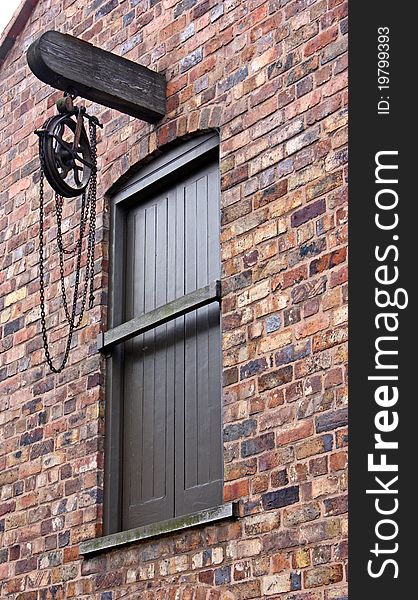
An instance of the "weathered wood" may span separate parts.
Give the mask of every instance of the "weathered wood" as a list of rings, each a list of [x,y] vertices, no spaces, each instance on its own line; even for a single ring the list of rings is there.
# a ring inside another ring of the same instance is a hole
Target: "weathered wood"
[[[116,345],[126,341],[136,336],[146,332],[155,327],[161,325],[217,300],[220,300],[220,282],[216,281],[208,285],[151,311],[139,317],[134,318],[108,331],[99,334],[97,342],[98,350],[103,351],[107,351]]]
[[[89,43],[72,36],[54,31],[47,31],[31,44],[27,52],[27,61],[32,71],[41,81],[63,91],[73,90],[77,95],[95,102],[149,122],[155,122],[165,115],[166,85],[165,76],[120,56],[96,47]]]
[[[238,502],[229,502],[210,509],[199,511],[192,514],[171,519],[157,523],[115,533],[102,537],[96,538],[82,542],[79,547],[81,555],[85,556],[94,554],[128,544],[173,533],[179,531],[223,520],[236,518],[239,517],[239,507]]]

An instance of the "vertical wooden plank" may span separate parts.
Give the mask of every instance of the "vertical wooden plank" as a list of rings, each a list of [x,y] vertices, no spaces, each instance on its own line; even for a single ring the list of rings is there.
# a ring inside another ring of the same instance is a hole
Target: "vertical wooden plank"
[[[145,269],[147,253],[146,252],[146,210],[137,210],[132,211],[135,222],[135,240],[133,240],[133,250],[131,249],[132,255],[127,261],[131,263],[130,276],[133,281],[127,280],[127,287],[132,289],[133,296],[131,301],[132,313],[127,319],[139,316],[145,313]]]
[[[185,470],[185,449],[184,445],[185,431],[185,411],[184,400],[186,384],[185,353],[185,316],[175,319],[175,379],[174,396],[175,416],[174,441],[175,447],[174,480],[175,497],[174,502],[174,515],[178,514],[177,499],[183,497]],[[175,190],[176,202],[176,220],[175,265],[175,286],[176,298],[185,294],[185,285],[186,279],[185,275],[186,253],[185,216],[186,194],[184,185],[178,185]]]
[[[142,445],[141,449],[142,463],[142,500],[147,501],[153,499],[153,491],[154,441],[155,376],[155,342],[156,332],[154,330],[144,334],[143,351],[144,362],[143,373],[144,388],[143,417],[143,428],[141,432]],[[156,208],[154,203],[145,209],[145,253],[144,306],[146,312],[155,308],[156,286]]]
[[[125,491],[125,521],[127,528],[166,519],[173,515],[173,497],[172,474],[173,448],[172,433],[167,435],[167,424],[173,416],[168,414],[169,399],[167,381],[167,349],[166,324],[134,339],[125,368],[126,440]],[[137,225],[129,231],[128,240],[126,288],[128,292],[127,311],[133,318],[167,302],[167,249],[167,197],[158,197],[131,211]],[[167,471],[171,476],[170,493],[167,492]],[[171,466],[167,470],[167,459],[171,460]]]
[[[185,455],[184,459],[185,477],[185,487],[191,487],[197,484],[198,476],[197,433],[198,435],[197,386],[197,336],[196,311],[185,316],[185,394],[184,401]],[[197,218],[197,191],[196,180],[188,181],[185,187],[185,289],[187,293],[197,288],[197,232],[196,228]]]
[[[123,481],[120,465],[123,459],[123,396],[122,392],[124,353],[124,347],[119,345],[107,360],[106,405],[105,465],[104,496],[104,533],[109,534],[119,531],[122,526],[122,505],[123,497],[122,493]],[[110,281],[110,305],[112,309],[109,319],[111,326],[122,323],[124,301],[123,294],[123,267],[125,259],[125,212],[122,207],[113,206],[111,210],[111,227],[110,252],[112,269]]]
[[[184,446],[183,464],[176,460],[176,515],[186,514],[221,503],[223,487],[222,474],[222,455],[220,361],[219,305],[214,304],[186,316],[185,344],[187,350],[185,366],[184,427],[184,440],[176,441],[176,447]],[[207,283],[213,278],[219,278],[220,269],[219,248],[220,217],[219,210],[219,181],[217,164],[212,164],[184,182],[186,193],[186,207],[195,204],[196,210],[189,209],[185,224],[186,246],[185,260],[186,268],[186,291],[190,290],[191,280],[197,288]],[[197,192],[190,202],[190,188]],[[217,175],[208,181],[208,172]],[[183,467],[184,477],[182,483],[179,476]],[[195,337],[190,343],[190,336]],[[180,405],[177,399],[176,406]]]
[[[166,480],[167,476],[165,459],[166,453],[166,440],[167,404],[168,400],[167,393],[167,324],[155,328],[154,365],[155,389],[153,409],[153,433],[154,437],[153,448],[153,467],[152,471],[153,485],[153,497],[163,497],[166,493]],[[166,193],[158,199],[156,207],[155,284],[155,301],[154,308],[167,303],[167,245],[168,241],[167,220],[167,207],[168,199]]]
[[[143,365],[141,349],[143,336],[139,336],[125,343],[124,398],[124,486],[124,512],[128,515],[131,506],[139,502],[142,496],[142,480],[140,476],[142,466],[141,447],[141,439],[135,433],[143,428],[143,379],[142,375]],[[143,254],[143,244],[145,228],[145,216],[142,212],[130,211],[127,221],[127,245],[125,311],[127,318],[133,318],[143,305],[143,296],[140,292],[140,285],[136,276],[138,260]],[[138,457],[138,462],[132,461],[133,456]]]
[[[210,472],[210,462],[211,458],[210,443],[209,384],[209,378],[213,376],[208,372],[209,364],[209,354],[208,307],[203,307],[197,311],[197,395],[196,399],[197,409],[197,444],[195,450],[197,457],[198,469],[197,484],[209,482]],[[208,271],[208,201],[207,174],[205,174],[196,181],[197,194],[196,199],[198,217],[196,221],[197,241],[196,249],[197,275],[197,288],[209,284]]]
[[[133,500],[132,495],[140,495],[140,490],[137,490],[138,482],[132,480],[136,477],[134,473],[135,465],[128,458],[138,452],[138,441],[134,434],[133,425],[136,421],[134,413],[140,394],[138,383],[134,381],[138,371],[134,368],[135,356],[133,348],[139,341],[134,339],[124,343],[125,356],[124,363],[124,429],[123,452],[123,463],[125,467],[123,473],[123,509],[124,515],[129,514],[129,508]],[[134,261],[127,261],[125,272],[125,305],[124,310],[126,318],[131,318],[135,313],[135,288]],[[135,233],[137,217],[136,213],[130,212],[127,217],[126,226],[126,257],[134,256],[137,250]],[[128,391],[135,390],[135,396]]]
[[[166,324],[166,389],[167,393],[165,433],[166,441],[166,465],[165,480],[166,492],[168,499],[167,509],[169,517],[174,516],[174,488],[175,466],[174,458],[175,450],[175,388],[176,366],[176,349],[175,342],[176,322],[173,321]],[[167,302],[176,298],[176,196],[175,189],[170,189],[167,193],[166,224],[167,235],[166,244],[166,296]]]

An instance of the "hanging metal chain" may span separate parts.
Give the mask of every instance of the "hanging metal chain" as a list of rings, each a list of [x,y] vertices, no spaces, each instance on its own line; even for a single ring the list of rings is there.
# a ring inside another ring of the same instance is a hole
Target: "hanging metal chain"
[[[91,143],[92,159],[93,166],[89,190],[90,200],[90,229],[88,239],[88,252],[87,254],[90,259],[90,278],[89,310],[93,307],[94,301],[94,255],[95,247],[96,225],[97,184],[97,130],[95,121],[89,121],[89,131]]]
[[[87,301],[87,295],[90,287],[89,300],[89,309],[94,305],[94,261],[96,218],[97,184],[97,143],[96,118],[89,118],[89,131],[92,159],[91,175],[87,191],[83,191],[81,201],[79,235],[74,247],[70,249],[64,247],[62,229],[63,197],[56,192],[55,197],[55,208],[57,224],[57,246],[59,254],[60,284],[62,301],[66,319],[69,327],[63,358],[59,366],[54,366],[49,349],[46,322],[45,299],[44,243],[45,231],[44,179],[45,175],[45,158],[43,150],[43,145],[40,140],[40,218],[39,241],[40,293],[40,305],[42,336],[45,355],[48,365],[52,372],[59,373],[63,370],[68,360],[74,331],[80,324],[83,318]],[[65,255],[74,255],[76,264],[75,269],[75,278],[71,309],[69,308],[65,286],[65,269],[64,265]],[[83,243],[88,221],[88,229],[86,247],[86,263],[80,309],[77,318],[77,305],[79,301],[79,293],[81,274],[81,264],[83,252]]]

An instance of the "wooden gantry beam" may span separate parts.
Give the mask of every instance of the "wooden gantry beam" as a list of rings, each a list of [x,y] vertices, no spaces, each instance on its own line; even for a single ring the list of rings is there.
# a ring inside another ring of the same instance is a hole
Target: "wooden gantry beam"
[[[27,61],[32,72],[42,81],[59,90],[76,93],[76,95],[151,123],[158,121],[165,115],[166,105],[166,82],[164,76],[125,58],[96,47],[89,43],[72,36],[54,31],[47,31],[31,44],[27,52]]]

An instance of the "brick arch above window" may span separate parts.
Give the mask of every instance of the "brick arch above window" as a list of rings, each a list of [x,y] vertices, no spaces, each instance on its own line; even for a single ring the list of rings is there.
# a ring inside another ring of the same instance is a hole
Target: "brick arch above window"
[[[105,191],[104,194],[107,198],[112,197],[122,189],[127,182],[135,178],[135,175],[147,167],[151,163],[155,166],[158,159],[178,147],[184,147],[184,153],[189,145],[191,147],[197,143],[211,138],[213,144],[219,147],[220,141],[219,124],[204,128],[198,128],[185,132],[179,127],[178,120],[164,125],[155,131],[148,134],[133,147],[131,155],[129,158],[129,168],[116,179],[116,181],[108,182],[106,177],[104,184]],[[173,129],[169,135],[158,133],[166,126]]]

